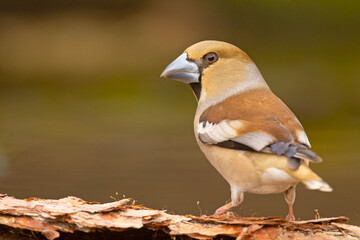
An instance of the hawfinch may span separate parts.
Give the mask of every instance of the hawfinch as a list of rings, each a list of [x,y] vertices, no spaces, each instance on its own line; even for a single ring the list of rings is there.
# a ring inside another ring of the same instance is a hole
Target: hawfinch
[[[198,145],[209,161],[226,180],[231,186],[231,201],[215,211],[214,216],[224,215],[231,208],[237,206],[243,201],[245,192],[260,194],[269,194],[285,192],[285,199],[289,207],[289,211],[286,219],[294,222],[293,205],[295,198],[295,188],[298,182],[302,182],[308,189],[330,192],[332,188],[308,167],[309,161],[316,162],[322,162],[321,158],[308,149],[311,145],[300,122],[288,107],[272,92],[254,63],[247,54],[235,46],[225,42],[217,41],[202,41],[189,47],[162,72],[161,76],[181,81],[190,85],[198,102],[194,123],[194,129]]]

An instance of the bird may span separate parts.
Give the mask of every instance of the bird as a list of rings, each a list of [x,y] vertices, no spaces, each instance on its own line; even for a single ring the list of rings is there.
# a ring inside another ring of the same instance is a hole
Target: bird
[[[289,210],[285,219],[291,222],[295,221],[293,206],[295,199],[295,188],[299,182],[303,183],[308,189],[329,192],[333,191],[330,185],[309,168],[309,162],[322,162],[321,158],[314,152],[310,150],[311,146],[303,127],[294,114],[270,89],[256,65],[246,53],[236,46],[226,42],[213,40],[206,40],[194,44],[187,49],[164,69],[160,76],[180,81],[190,85],[198,103],[194,119],[194,130],[197,143],[208,160],[230,185],[231,195],[231,201],[217,209],[212,216],[225,216],[231,208],[238,206],[243,202],[245,193],[266,194],[283,193]]]

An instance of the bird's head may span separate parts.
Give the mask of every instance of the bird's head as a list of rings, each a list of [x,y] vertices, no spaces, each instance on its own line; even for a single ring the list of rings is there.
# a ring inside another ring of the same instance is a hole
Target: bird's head
[[[255,65],[247,54],[237,47],[228,43],[220,41],[212,41],[208,40],[197,43],[189,47],[181,55],[165,68],[160,77],[165,77],[181,81],[190,84],[193,89],[197,99],[204,98],[210,99],[222,96],[235,94],[240,89],[244,86],[248,88],[259,84],[258,83],[266,85]],[[255,73],[255,82],[248,76]],[[259,75],[261,79],[258,82]]]

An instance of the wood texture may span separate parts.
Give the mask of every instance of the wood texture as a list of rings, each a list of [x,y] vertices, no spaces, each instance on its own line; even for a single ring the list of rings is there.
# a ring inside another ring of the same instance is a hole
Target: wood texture
[[[290,223],[279,217],[230,217],[186,216],[169,214],[164,210],[155,210],[139,205],[135,205],[132,199],[123,199],[104,204],[88,202],[75,197],[69,197],[57,200],[49,200],[33,198],[21,200],[1,194],[0,201],[0,239],[113,239],[117,238],[126,239],[300,239],[360,239],[360,227],[344,224],[349,219],[341,217],[324,218]]]

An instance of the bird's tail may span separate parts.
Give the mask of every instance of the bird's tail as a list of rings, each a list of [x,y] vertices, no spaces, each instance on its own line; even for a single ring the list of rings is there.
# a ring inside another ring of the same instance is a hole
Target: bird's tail
[[[327,183],[307,166],[306,164],[301,164],[301,165],[297,170],[293,171],[287,171],[291,176],[299,180],[309,189],[314,190],[318,190],[326,192],[330,192],[333,190],[328,183]]]
[[[288,166],[288,157],[271,154],[256,154],[252,155],[252,159],[257,169],[261,172],[265,172],[269,168],[276,168],[280,170],[284,171],[293,178],[301,182],[309,189],[314,190],[318,190],[326,192],[331,192],[332,188],[320,177],[308,167],[306,161],[301,161],[300,166],[295,169]]]

